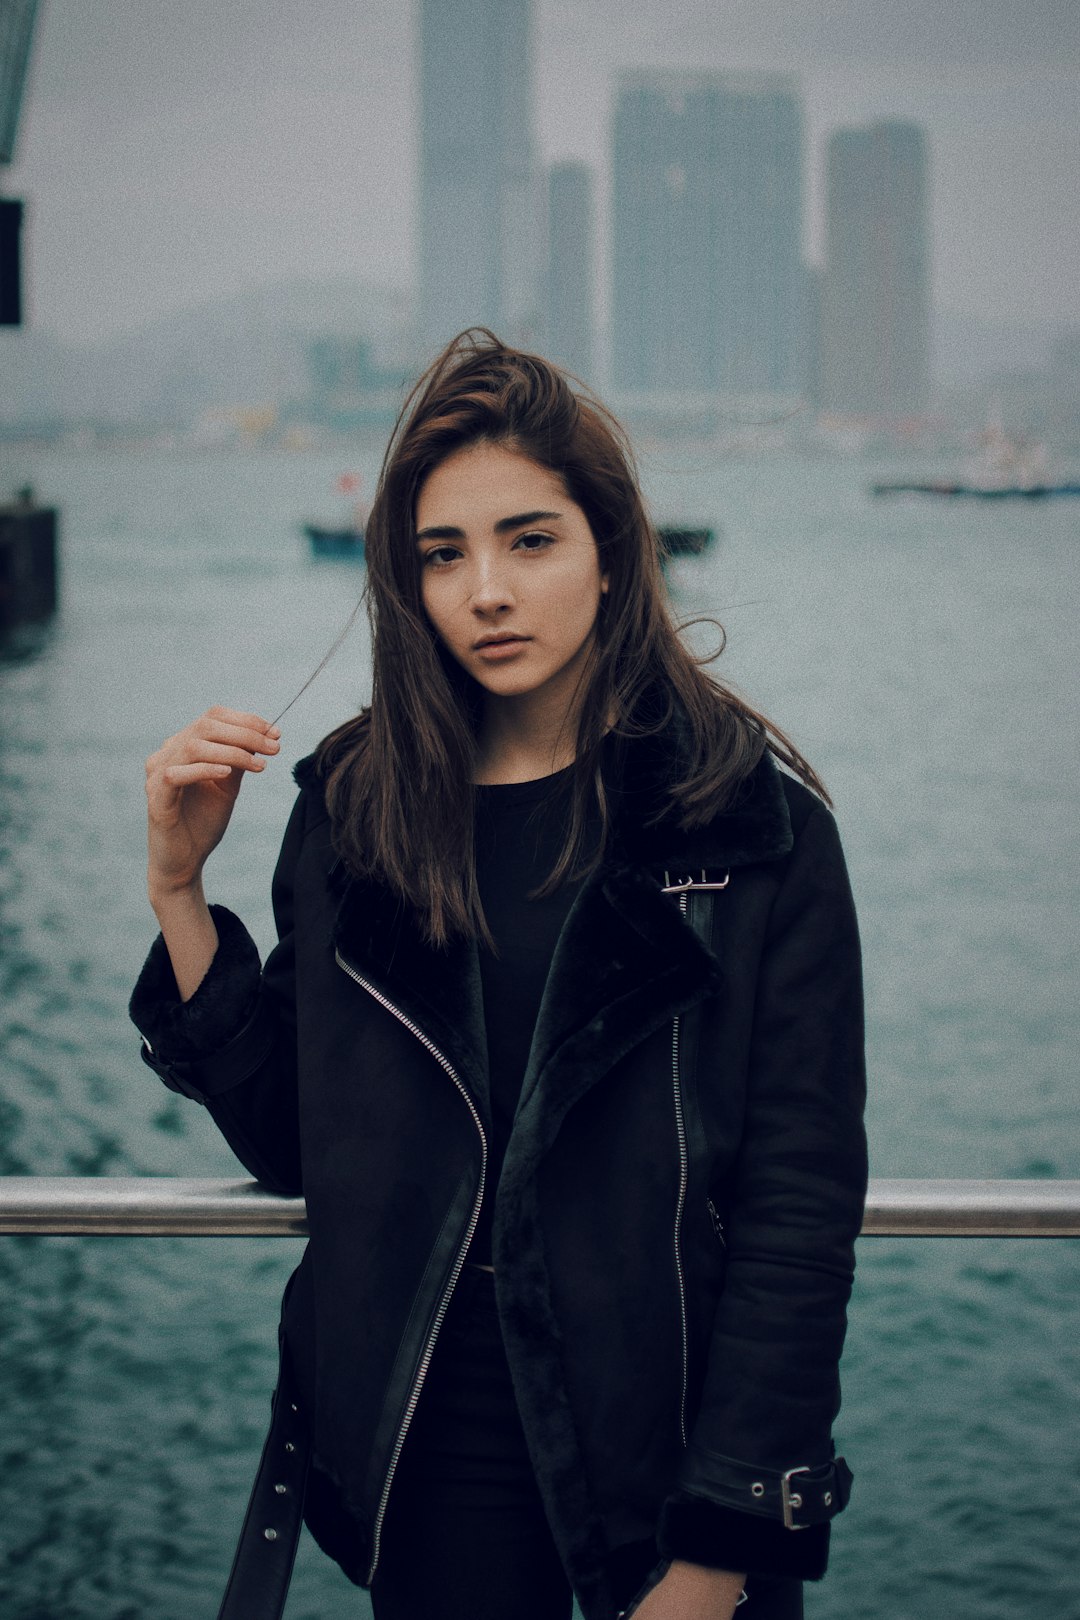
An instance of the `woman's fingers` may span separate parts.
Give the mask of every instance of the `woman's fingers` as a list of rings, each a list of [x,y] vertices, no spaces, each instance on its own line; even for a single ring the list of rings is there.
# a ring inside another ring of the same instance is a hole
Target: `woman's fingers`
[[[266,758],[280,751],[280,731],[255,714],[216,706],[168,739],[146,760],[146,788],[151,825],[174,842],[181,829],[211,849],[224,830],[244,775],[261,773],[265,768]],[[204,799],[199,790],[221,788],[223,797],[213,793]]]
[[[164,782],[173,787],[178,788],[202,781],[223,781],[231,775],[233,767],[227,764],[202,761],[189,764],[170,765],[165,767],[162,774]],[[262,761],[255,761],[248,769],[263,769]]]
[[[216,704],[206,711],[200,720],[213,720],[249,728],[259,733],[280,736],[280,729],[272,726],[262,717],[252,713],[235,710]]]
[[[215,713],[212,709],[170,741],[178,746],[181,752],[190,756],[205,752],[207,757],[221,760],[223,755],[208,751],[214,746],[222,746],[243,752],[246,757],[262,754],[271,755],[280,750],[280,732],[254,717],[245,716],[232,711]],[[235,764],[242,763],[238,758],[230,758],[224,762]]]
[[[275,753],[280,747],[280,731],[261,721],[253,721],[253,717],[238,715],[232,718],[232,711],[225,711],[219,716],[208,710],[206,715],[190,729],[209,740],[244,748],[252,752]]]
[[[266,762],[258,756],[276,754],[280,748],[280,730],[270,727],[259,717],[219,707],[208,711],[192,724],[168,739],[145,763],[148,780],[156,775],[176,785],[223,776],[224,771],[176,774],[182,767],[223,766],[243,771],[262,771]]]
[[[233,745],[200,737],[178,738],[178,746],[165,762],[166,768],[181,765],[204,764],[222,764],[242,770],[263,770],[266,762],[251,748]],[[264,746],[267,752],[273,751],[268,741]],[[272,745],[275,752],[278,745]]]

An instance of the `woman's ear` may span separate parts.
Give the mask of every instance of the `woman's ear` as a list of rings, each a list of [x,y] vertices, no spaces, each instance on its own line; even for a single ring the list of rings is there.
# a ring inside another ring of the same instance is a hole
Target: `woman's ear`
[[[601,594],[607,594],[609,590],[610,575],[606,573],[601,576],[600,585]]]

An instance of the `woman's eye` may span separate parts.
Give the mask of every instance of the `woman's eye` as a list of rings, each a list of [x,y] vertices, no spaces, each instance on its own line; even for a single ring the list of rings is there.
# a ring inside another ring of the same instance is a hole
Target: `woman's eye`
[[[442,546],[430,550],[424,553],[423,561],[426,566],[445,566],[455,561],[459,554],[453,546]]]
[[[542,533],[527,533],[517,537],[514,547],[527,551],[538,551],[544,549],[553,543],[552,537]]]

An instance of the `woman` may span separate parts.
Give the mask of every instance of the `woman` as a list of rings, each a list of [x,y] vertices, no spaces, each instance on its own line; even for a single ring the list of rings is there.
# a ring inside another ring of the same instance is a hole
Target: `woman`
[[[830,1518],[846,1502],[848,1474],[829,1437],[865,1178],[860,970],[856,927],[840,845],[819,779],[781,733],[703,673],[676,637],[661,582],[657,544],[618,425],[553,367],[479,332],[455,340],[416,387],[389,447],[366,536],[374,664],[373,701],[295,770],[300,789],[273,882],[279,942],[263,969],[240,920],[203,900],[202,865],[225,831],[240,784],[279,750],[279,730],[254,715],[213,708],[148,760],[150,898],[162,927],[132,1001],[147,1060],[171,1086],[204,1103],[246,1167],[271,1188],[306,1195],[311,1243],[285,1294],[282,1341],[290,1458],[312,1448],[304,1515],[317,1540],[372,1597],[376,1620],[565,1620],[574,1590],[586,1620],[729,1620],[744,1591],[749,1620],[801,1615],[802,1581],[825,1572]],[[255,1533],[234,1571],[232,1597],[265,1577],[283,1536]],[[235,1613],[277,1613],[266,1594]],[[284,1481],[282,1510],[303,1486]]]

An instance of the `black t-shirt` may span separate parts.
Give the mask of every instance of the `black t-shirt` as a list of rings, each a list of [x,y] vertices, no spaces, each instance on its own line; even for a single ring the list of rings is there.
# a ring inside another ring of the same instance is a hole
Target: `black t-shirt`
[[[476,862],[480,899],[497,951],[480,946],[480,964],[487,1042],[492,1125],[485,1198],[468,1257],[477,1264],[491,1264],[491,1218],[495,1191],[520,1094],[538,1012],[556,942],[581,880],[567,879],[549,896],[529,898],[552,871],[567,831],[573,766],[543,778],[521,783],[477,787]]]

